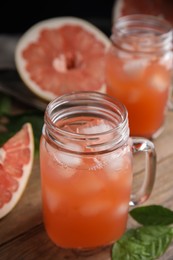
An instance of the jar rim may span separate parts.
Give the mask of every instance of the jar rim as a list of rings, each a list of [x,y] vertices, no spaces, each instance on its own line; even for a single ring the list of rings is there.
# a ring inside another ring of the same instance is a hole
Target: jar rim
[[[147,25],[158,25],[158,28],[161,29],[162,28],[166,30],[162,33],[167,33],[172,31],[172,25],[166,20],[160,17],[152,15],[146,14],[131,14],[127,15],[120,17],[115,20],[113,24],[113,29],[114,27],[115,26],[118,30],[119,23],[125,23],[130,22],[132,23],[137,22],[138,25],[143,23]]]
[[[142,53],[149,54],[155,52],[161,53],[167,51],[172,51],[173,46],[173,32],[172,25],[166,20],[162,18],[156,16],[144,14],[132,14],[117,18],[114,22],[112,26],[112,32],[111,39],[114,45],[123,50],[130,52]]]
[[[56,135],[60,135],[69,139],[70,140],[80,141],[83,140],[95,140],[101,138],[103,135],[107,137],[113,135],[114,146],[118,147],[124,144],[128,140],[129,136],[128,117],[128,113],[126,107],[117,99],[105,94],[99,92],[91,91],[77,91],[68,93],[56,98],[49,103],[46,109],[44,118],[47,129],[49,134],[49,138],[51,135],[56,143]],[[119,120],[111,129],[102,132],[90,133],[85,134],[83,133],[69,132],[57,126],[57,121],[62,119],[66,117],[76,115],[75,113],[81,113],[85,112],[85,108],[89,114],[92,113],[95,115],[101,113],[105,114],[110,120]],[[78,107],[79,103],[81,105]],[[105,110],[103,109],[105,105]],[[56,113],[56,118],[54,117]],[[81,109],[84,108],[84,110]]]

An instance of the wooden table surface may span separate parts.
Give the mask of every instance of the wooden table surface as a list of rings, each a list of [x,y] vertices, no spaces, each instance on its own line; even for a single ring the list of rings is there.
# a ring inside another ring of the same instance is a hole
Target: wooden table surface
[[[111,260],[111,248],[107,248],[95,254],[87,256],[81,256],[75,252],[68,250],[64,250],[59,248],[52,243],[47,236],[43,226],[42,213],[40,182],[39,159],[35,158],[33,170],[24,194],[16,206],[7,216],[0,220],[0,260],[40,260],[69,259],[73,260],[76,259],[80,260],[84,259],[91,260]],[[173,113],[169,112],[166,117],[165,125],[165,129],[158,139],[154,141],[157,154],[157,172],[156,179],[153,191],[149,199],[144,205],[153,204],[159,204],[173,210]],[[134,183],[134,191],[139,184],[143,170],[143,158],[139,157],[135,158],[135,165],[134,169],[135,173]],[[166,252],[160,259],[163,260],[173,260],[173,242],[172,245],[168,248]],[[128,227],[138,225],[129,216]]]

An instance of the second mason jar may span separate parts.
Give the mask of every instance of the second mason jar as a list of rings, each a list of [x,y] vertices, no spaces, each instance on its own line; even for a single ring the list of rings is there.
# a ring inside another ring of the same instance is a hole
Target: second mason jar
[[[107,56],[106,69],[107,80],[108,84],[107,91],[108,94],[119,99],[126,106],[129,115],[130,133],[133,136],[143,136],[149,138],[157,137],[163,129],[165,117],[165,113],[167,109],[170,92],[172,75],[172,28],[170,24],[160,18],[148,15],[129,15],[127,16],[121,17],[114,22],[111,36],[112,44]]]

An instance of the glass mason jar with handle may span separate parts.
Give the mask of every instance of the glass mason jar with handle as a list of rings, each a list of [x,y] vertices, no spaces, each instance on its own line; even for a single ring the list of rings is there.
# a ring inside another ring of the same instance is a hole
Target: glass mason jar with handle
[[[49,103],[45,112],[45,122],[43,127],[43,131],[40,143],[40,161],[41,181],[43,208],[44,223],[48,235],[55,244],[63,248],[68,248],[88,250],[93,249],[111,244],[119,239],[125,231],[128,217],[129,205],[136,205],[142,203],[148,199],[152,190],[155,178],[156,158],[154,144],[146,138],[129,138],[128,114],[124,105],[116,99],[114,99],[104,94],[93,92],[74,92],[57,98]],[[146,169],[142,187],[136,194],[132,194],[133,166],[133,154],[139,151],[146,153]]]
[[[119,99],[127,108],[129,117],[130,133],[131,136],[141,136],[149,138],[155,138],[164,130],[165,113],[168,107],[169,96],[171,91],[171,86],[173,66],[172,65],[173,60],[172,53],[172,27],[169,23],[158,17],[147,15],[139,15],[130,15],[118,18],[113,25],[111,39],[112,43],[107,55],[106,64],[107,90],[108,94]]]

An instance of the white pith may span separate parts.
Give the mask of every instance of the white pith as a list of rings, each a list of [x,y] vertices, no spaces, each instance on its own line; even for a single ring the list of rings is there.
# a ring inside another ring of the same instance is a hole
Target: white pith
[[[16,67],[19,73],[21,78],[24,82],[30,89],[33,92],[37,95],[45,100],[49,101],[55,98],[57,96],[56,95],[49,91],[43,90],[40,88],[38,84],[31,80],[29,74],[26,70],[25,67],[26,63],[22,56],[22,50],[24,50],[28,45],[28,44],[37,40],[39,35],[40,30],[44,28],[51,28],[51,29],[60,27],[67,24],[74,25],[79,25],[81,26],[91,33],[93,33],[96,38],[97,39],[105,45],[105,51],[110,45],[110,41],[108,37],[100,30],[95,26],[89,22],[79,18],[73,17],[57,17],[59,18],[54,18],[42,21],[36,24],[29,29],[20,39],[17,44],[15,52],[15,59]],[[100,91],[101,92],[105,91],[103,86],[101,86]]]
[[[18,181],[19,185],[17,191],[12,194],[12,199],[1,208],[0,209],[0,219],[5,216],[15,207],[22,195],[28,182],[30,176],[32,171],[33,162],[34,156],[34,144],[33,133],[32,128],[30,123],[27,123],[27,127],[29,135],[29,145],[30,155],[31,155],[29,163],[23,166],[23,174],[21,178],[16,178]],[[2,148],[1,151],[3,154],[4,157],[6,152],[3,149]]]
[[[114,23],[116,19],[120,17],[122,12],[122,9],[124,4],[124,0],[119,0],[115,1],[115,2],[112,9],[112,23]]]

